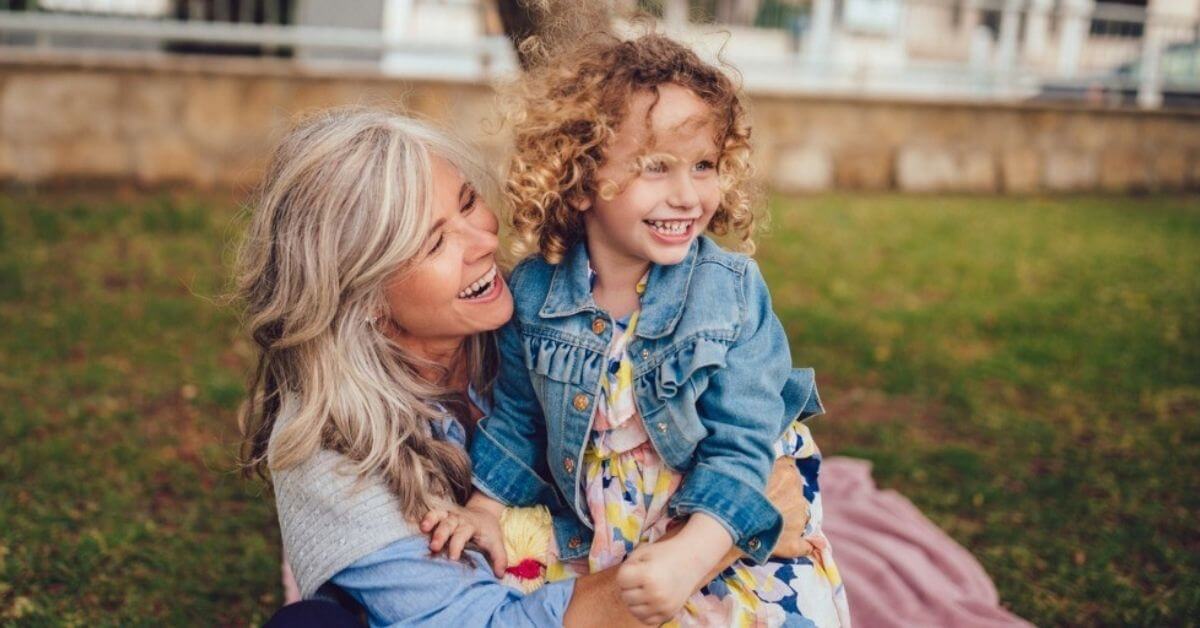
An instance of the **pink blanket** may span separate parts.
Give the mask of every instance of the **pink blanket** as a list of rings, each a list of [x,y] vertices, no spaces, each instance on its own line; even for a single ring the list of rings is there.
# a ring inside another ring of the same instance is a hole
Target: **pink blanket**
[[[994,584],[973,556],[926,518],[910,501],[894,491],[878,489],[872,481],[869,461],[831,456],[823,460],[819,479],[824,505],[824,530],[834,549],[834,557],[847,588],[852,620],[860,628],[903,626],[970,626],[974,628],[1025,627],[1032,625],[1001,607]]]

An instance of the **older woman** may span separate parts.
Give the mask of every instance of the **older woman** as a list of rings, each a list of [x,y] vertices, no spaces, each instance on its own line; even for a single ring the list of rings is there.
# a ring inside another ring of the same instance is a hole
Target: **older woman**
[[[302,594],[309,598],[327,582],[338,586],[366,608],[371,624],[426,623],[441,625],[574,625],[635,623],[618,600],[613,570],[545,586],[528,596],[501,584],[480,553],[469,549],[460,560],[430,554],[430,541],[416,524],[430,511],[458,512],[471,487],[470,462],[463,449],[476,423],[486,415],[489,386],[495,369],[490,334],[512,316],[512,299],[497,268],[498,221],[479,192],[488,178],[471,153],[457,142],[413,120],[381,111],[348,110],[324,113],[294,128],[275,152],[239,258],[238,288],[245,304],[245,323],[260,352],[242,423],[248,466],[272,477],[283,541]],[[804,513],[786,508],[797,505],[795,469],[785,464],[773,479],[772,493],[789,519],[788,551],[800,552]]]

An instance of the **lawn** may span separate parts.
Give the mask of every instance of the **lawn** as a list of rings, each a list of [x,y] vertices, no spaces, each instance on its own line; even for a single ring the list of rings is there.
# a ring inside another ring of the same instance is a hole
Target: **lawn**
[[[815,366],[830,413],[812,424],[825,452],[871,459],[880,485],[899,490],[977,556],[995,580],[1006,605],[1038,624],[1194,625],[1200,614],[1200,502],[1195,483],[1200,461],[1200,197],[1038,198],[903,197],[888,195],[775,199],[772,226],[758,253],[799,364]],[[232,243],[241,225],[235,201],[217,197],[59,194],[34,196],[23,193],[0,198],[0,624],[260,624],[278,603],[278,533],[266,492],[235,474],[236,411],[251,350],[239,337],[236,311],[222,302]]]

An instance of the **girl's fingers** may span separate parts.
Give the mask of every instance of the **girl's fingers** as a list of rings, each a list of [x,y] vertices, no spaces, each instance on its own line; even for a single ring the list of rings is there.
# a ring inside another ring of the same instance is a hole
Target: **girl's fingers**
[[[631,607],[635,605],[644,605],[649,603],[649,594],[642,588],[635,588],[631,589],[624,589],[619,593],[622,600],[626,605]]]
[[[629,607],[630,612],[640,621],[646,624],[655,625],[661,625],[670,619],[671,615],[650,604],[640,604],[633,607]]]
[[[431,536],[430,543],[430,548],[432,552],[437,553],[441,550],[448,539],[458,526],[460,522],[457,517],[451,515],[441,521]]]
[[[502,578],[505,574],[507,567],[507,558],[506,551],[502,543],[497,539],[488,537],[477,539],[480,549],[484,550],[489,557],[491,565],[497,577]]]
[[[623,590],[632,589],[640,587],[642,583],[642,568],[640,564],[627,561],[617,570],[616,582],[619,588]]]
[[[449,514],[443,510],[434,510],[425,515],[420,524],[420,528],[423,533],[428,533],[442,520]]]
[[[474,527],[468,524],[464,524],[459,526],[451,536],[448,543],[447,550],[449,558],[453,560],[458,560],[461,556],[466,544],[471,539],[475,532]]]

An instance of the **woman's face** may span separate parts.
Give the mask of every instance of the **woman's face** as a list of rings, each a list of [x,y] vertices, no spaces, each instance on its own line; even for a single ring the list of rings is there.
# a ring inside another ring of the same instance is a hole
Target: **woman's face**
[[[390,310],[393,336],[402,344],[445,345],[454,346],[470,335],[499,328],[511,318],[513,307],[512,297],[496,266],[495,255],[498,245],[498,220],[493,212],[453,165],[436,155],[433,159],[433,226],[425,236],[421,251],[409,267],[386,285],[385,297]]]

